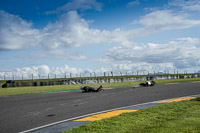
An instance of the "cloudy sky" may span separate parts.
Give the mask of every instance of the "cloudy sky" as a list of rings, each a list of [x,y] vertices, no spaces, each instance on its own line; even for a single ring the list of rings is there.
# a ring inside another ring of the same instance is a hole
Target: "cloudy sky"
[[[45,77],[48,73],[62,77],[70,73],[77,75],[81,73],[86,76],[90,73],[95,73],[100,75],[106,72],[112,71],[116,73],[129,71],[134,73],[138,71],[142,73],[158,71],[165,71],[174,72],[174,70],[194,72],[200,70],[200,0],[50,0],[0,0],[0,80],[6,76],[7,79],[13,75],[17,78],[23,77],[27,78],[31,75]]]

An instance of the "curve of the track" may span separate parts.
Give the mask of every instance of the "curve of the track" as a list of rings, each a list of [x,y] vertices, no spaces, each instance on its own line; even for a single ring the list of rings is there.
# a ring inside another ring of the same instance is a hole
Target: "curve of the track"
[[[139,87],[134,89],[130,87],[111,89],[96,93],[81,93],[81,91],[76,91],[61,93],[41,94],[16,96],[0,97],[0,132],[2,133],[7,132],[12,133],[19,132],[30,129],[40,126],[67,119],[83,115],[97,112],[111,109],[126,106],[148,102],[166,99],[186,96],[200,94],[200,83],[182,83],[180,84],[160,85],[156,85],[152,87]]]

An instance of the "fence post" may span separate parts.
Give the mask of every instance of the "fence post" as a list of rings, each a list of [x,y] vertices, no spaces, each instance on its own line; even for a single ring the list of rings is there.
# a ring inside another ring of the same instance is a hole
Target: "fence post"
[[[122,72],[120,72],[120,73],[122,77]]]
[[[177,71],[177,79],[179,79],[178,70]]]
[[[70,78],[72,78],[72,73],[70,73]]]
[[[113,72],[111,70],[111,75],[113,78]]]
[[[49,72],[48,74],[48,80],[49,78]]]
[[[32,81],[33,79],[33,73],[32,75]]]

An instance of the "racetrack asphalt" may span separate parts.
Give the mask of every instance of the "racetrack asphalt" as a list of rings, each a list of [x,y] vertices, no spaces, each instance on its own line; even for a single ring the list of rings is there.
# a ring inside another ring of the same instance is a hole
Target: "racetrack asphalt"
[[[149,87],[138,87],[134,89],[131,87],[125,87],[112,89],[108,89],[104,91],[100,92],[85,93],[81,93],[81,91],[76,91],[57,93],[38,94],[13,96],[0,97],[0,132],[3,133],[5,132],[14,133],[23,131],[38,127],[59,121],[93,113],[122,107],[160,100],[174,98],[200,94],[200,82],[191,82],[189,83],[171,84],[157,85]]]

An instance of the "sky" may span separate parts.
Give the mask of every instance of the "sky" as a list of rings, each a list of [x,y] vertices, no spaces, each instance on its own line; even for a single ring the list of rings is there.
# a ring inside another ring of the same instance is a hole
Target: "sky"
[[[200,71],[200,0],[41,0],[0,0],[0,80],[7,79],[12,79],[14,74],[15,79],[26,78],[31,78],[33,73],[35,78],[45,78],[47,75],[61,77],[69,77],[70,73],[74,76],[88,76],[92,74],[101,76],[106,72],[107,76],[111,71],[116,75],[123,73],[134,74],[138,71],[140,73],[166,72],[173,73],[174,71],[185,72],[195,72]]]

